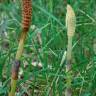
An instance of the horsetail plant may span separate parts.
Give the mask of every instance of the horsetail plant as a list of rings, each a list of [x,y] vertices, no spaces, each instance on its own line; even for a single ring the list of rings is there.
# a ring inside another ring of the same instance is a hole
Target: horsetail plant
[[[26,38],[30,25],[31,21],[32,9],[31,4],[31,0],[22,0],[22,31],[19,43],[16,55],[14,65],[13,63],[12,68],[11,83],[11,90],[9,94],[9,96],[15,96],[16,86],[18,78],[18,73],[20,65],[20,58],[22,54],[24,45],[24,42]]]
[[[72,55],[71,57],[72,53],[72,39],[74,35],[75,31],[76,23],[76,17],[74,11],[70,5],[68,3],[67,8],[66,21],[67,32],[68,40],[67,51],[67,55],[66,60],[67,58],[66,62],[67,60],[66,65],[66,73],[67,71],[66,85],[65,96],[72,96],[71,84],[72,80],[72,69],[71,71],[72,67],[72,64],[71,66],[72,62],[71,63]]]

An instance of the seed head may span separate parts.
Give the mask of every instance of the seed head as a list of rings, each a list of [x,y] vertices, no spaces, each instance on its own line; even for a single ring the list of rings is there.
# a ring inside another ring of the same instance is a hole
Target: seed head
[[[70,5],[67,5],[67,9],[66,20],[67,34],[69,36],[73,37],[75,32],[76,22],[76,17],[74,11]]]
[[[32,11],[31,0],[22,0],[22,25],[23,31],[27,32],[28,31],[30,26],[31,20]]]

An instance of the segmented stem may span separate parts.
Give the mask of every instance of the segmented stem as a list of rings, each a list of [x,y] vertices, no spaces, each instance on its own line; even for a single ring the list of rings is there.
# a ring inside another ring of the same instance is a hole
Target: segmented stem
[[[15,96],[16,87],[18,76],[19,69],[20,65],[20,58],[22,54],[24,45],[25,38],[26,40],[27,33],[29,29],[31,21],[32,9],[31,4],[31,0],[22,0],[22,31],[19,43],[16,55],[14,64],[12,65],[12,69],[11,84],[11,90],[9,94],[9,96]]]
[[[66,79],[66,85],[65,96],[72,96],[71,84],[72,80],[72,73],[71,69],[72,65],[71,66],[72,62],[71,63],[72,55],[72,39],[74,35],[75,31],[76,23],[76,17],[74,11],[70,5],[67,5],[67,8],[66,21],[67,32],[68,40],[67,53],[66,67],[67,76]]]

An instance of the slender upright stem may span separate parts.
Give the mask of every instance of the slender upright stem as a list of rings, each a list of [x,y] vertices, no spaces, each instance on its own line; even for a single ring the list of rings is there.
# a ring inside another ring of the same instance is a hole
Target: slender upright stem
[[[71,63],[72,65],[71,61],[72,57],[71,59],[72,51],[72,37],[68,37],[68,43],[67,50],[67,54],[66,67],[67,76],[66,81],[66,86],[67,84],[65,92],[65,96],[72,96],[72,92],[71,87],[72,75],[71,77],[72,73],[71,75],[71,68],[72,66]]]
[[[68,4],[67,7],[66,20],[67,33],[68,39],[67,53],[66,67],[66,75],[67,73],[66,79],[66,83],[65,96],[72,96],[71,81],[72,83],[72,61],[71,63],[72,59],[72,39],[74,35],[75,31],[76,23],[76,18],[75,13],[72,7]]]
[[[31,0],[22,0],[22,29],[23,33],[22,31],[21,35],[18,47],[16,55],[14,64],[12,65],[12,69],[11,84],[11,90],[9,94],[9,96],[15,96],[16,86],[18,78],[18,74],[20,65],[20,59],[23,51],[24,43],[25,40],[30,26],[31,21],[32,9],[31,4]]]
[[[66,72],[70,71],[71,69],[71,60],[72,48],[72,37],[68,37],[68,41],[67,50],[67,61]]]
[[[15,96],[15,92],[16,88],[17,80],[15,80],[11,78],[11,83],[12,87],[10,92],[9,95],[10,96]]]
[[[16,58],[14,59],[19,60],[21,56],[23,51],[24,43],[26,36],[27,35],[26,32],[22,32],[20,40],[18,47],[17,53],[16,54]]]
[[[12,71],[11,82],[11,90],[9,94],[9,96],[15,96],[16,87],[18,76],[18,74],[20,63],[19,61],[23,51],[24,43],[26,36],[26,32],[23,32],[23,34],[21,34],[21,36],[18,48],[15,59],[15,61],[12,67]]]

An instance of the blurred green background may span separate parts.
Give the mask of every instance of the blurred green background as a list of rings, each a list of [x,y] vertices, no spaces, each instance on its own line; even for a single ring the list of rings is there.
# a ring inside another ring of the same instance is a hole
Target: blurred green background
[[[73,42],[72,59],[73,64],[72,65],[72,70],[74,74],[74,77],[72,82],[72,86],[73,96],[96,96],[96,0],[68,0],[70,1],[62,0],[33,0],[32,3],[32,10],[33,8],[32,17],[32,21],[28,35],[25,43],[24,50],[21,60],[21,65],[18,82],[16,96],[64,96],[64,91],[66,87],[66,85],[65,78],[66,80],[65,65],[66,65],[64,62],[63,66],[59,66],[62,59],[63,54],[66,50],[67,46],[67,34],[65,23],[66,10],[66,6],[67,2],[72,6],[76,14],[76,31]],[[21,9],[21,4],[22,0],[1,0],[0,3],[0,96],[8,96],[8,93],[10,89],[11,66],[14,61],[15,56],[18,45],[19,37],[22,30],[21,27],[21,16],[22,18]]]

